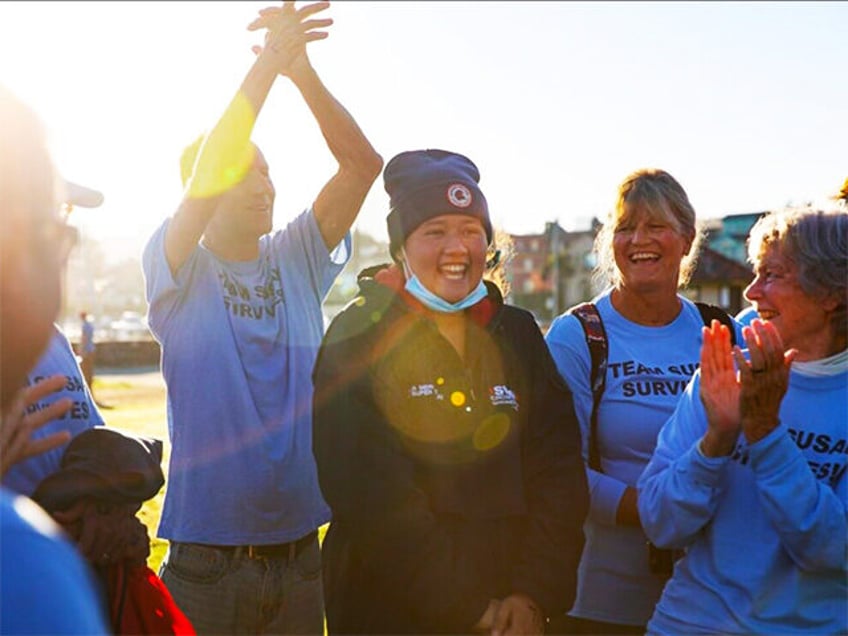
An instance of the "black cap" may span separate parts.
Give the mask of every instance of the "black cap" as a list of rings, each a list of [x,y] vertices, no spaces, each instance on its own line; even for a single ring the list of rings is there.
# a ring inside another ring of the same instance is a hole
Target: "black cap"
[[[115,503],[140,503],[153,497],[164,484],[164,476],[160,466],[162,455],[162,441],[130,435],[116,430],[99,426],[87,430],[74,437],[64,451],[59,470],[42,480],[31,497],[49,512],[65,510],[79,499],[85,497]]]

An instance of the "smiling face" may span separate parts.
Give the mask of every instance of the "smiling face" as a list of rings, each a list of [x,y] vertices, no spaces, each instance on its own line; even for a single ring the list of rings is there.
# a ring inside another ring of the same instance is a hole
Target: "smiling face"
[[[249,242],[256,241],[263,235],[271,231],[273,218],[273,207],[275,196],[275,189],[269,175],[269,166],[260,150],[254,146],[255,156],[250,169],[241,181],[221,196],[215,215],[207,226],[206,233],[216,243]]]
[[[782,254],[776,244],[767,247],[755,265],[755,278],[745,291],[745,296],[754,307],[762,320],[772,322],[779,332],[785,347],[798,349],[798,361],[818,359],[828,354],[828,349],[832,336],[830,314],[834,310],[836,301],[832,298],[823,298],[807,293],[798,281],[796,264]]]
[[[402,258],[408,267],[429,291],[452,303],[462,300],[478,286],[485,268],[487,241],[485,230],[479,219],[461,214],[446,214],[429,219],[416,228],[407,238],[404,244]]]
[[[615,228],[612,241],[613,253],[620,280],[620,286],[637,293],[668,289],[673,292],[677,290],[682,259],[688,253],[692,243],[692,237],[683,236],[670,220],[661,215],[642,207],[638,207],[621,216]]]

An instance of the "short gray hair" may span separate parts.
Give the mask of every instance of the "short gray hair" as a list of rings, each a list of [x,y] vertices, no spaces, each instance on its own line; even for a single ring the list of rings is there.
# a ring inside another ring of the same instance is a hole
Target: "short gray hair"
[[[840,303],[832,319],[837,334],[844,338],[848,329],[846,322],[846,307],[848,303],[848,209],[821,210],[810,207],[791,207],[770,212],[758,220],[750,231],[748,241],[748,256],[755,269],[768,251],[773,248],[796,266],[798,283],[804,292],[816,298],[836,297],[840,299]]]

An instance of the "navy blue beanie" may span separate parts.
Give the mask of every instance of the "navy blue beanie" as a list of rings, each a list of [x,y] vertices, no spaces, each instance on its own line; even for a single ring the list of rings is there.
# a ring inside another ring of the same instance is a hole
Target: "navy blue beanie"
[[[464,214],[480,219],[486,232],[487,242],[491,243],[493,234],[486,200],[478,184],[480,177],[478,168],[469,158],[456,153],[435,149],[402,152],[390,160],[384,170],[384,187],[390,198],[390,210],[387,221],[391,255],[395,255],[410,234],[420,225],[431,218],[445,214]]]

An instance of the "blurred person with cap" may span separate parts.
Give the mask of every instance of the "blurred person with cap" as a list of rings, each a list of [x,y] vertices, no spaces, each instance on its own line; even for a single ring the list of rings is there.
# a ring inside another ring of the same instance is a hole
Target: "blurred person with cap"
[[[480,188],[478,167],[468,158],[454,152],[432,149],[401,152],[385,166],[384,183],[391,202],[387,222],[393,264],[368,269],[359,274],[360,294],[329,326],[315,368],[313,443],[321,489],[334,514],[323,547],[328,633],[466,633],[541,634],[548,616],[566,611],[573,601],[588,498],[578,427],[569,391],[560,378],[532,314],[504,303],[499,287],[483,277],[498,261],[486,199]]]
[[[158,228],[145,248],[143,260],[151,331],[162,346],[162,369],[167,385],[168,417],[172,448],[167,488],[158,534],[171,543],[159,574],[199,633],[323,633],[323,605],[317,530],[331,515],[320,493],[311,446],[311,372],[324,329],[322,301],[350,256],[351,240],[349,230],[383,163],[347,110],[329,92],[308,60],[307,44],[325,37],[332,21],[316,16],[329,5],[323,1],[295,9],[293,2],[262,10],[249,29],[266,29],[265,41],[234,99],[209,134],[185,150],[181,164],[186,193],[177,211]],[[275,193],[266,159],[250,138],[253,125],[273,84],[280,75],[291,81],[312,113],[338,166],[313,203],[281,230],[271,231]]]
[[[68,254],[75,241],[75,233],[59,212],[58,180],[50,157],[42,125],[32,111],[5,88],[0,86],[0,177],[0,218],[4,227],[0,239],[0,433],[0,474],[21,460],[65,442],[69,434],[60,431],[33,441],[32,432],[69,408],[66,400],[60,400],[46,409],[27,412],[28,408],[65,383],[61,375],[24,389],[28,373],[49,344],[60,305],[62,272]],[[61,530],[31,499],[2,488],[0,494],[0,578],[3,588],[0,597],[0,634],[101,634],[109,632],[93,575]]]
[[[61,415],[50,421],[32,434],[32,440],[45,438],[66,431],[65,442],[51,449],[10,466],[4,466],[3,485],[19,493],[29,496],[41,480],[58,469],[63,451],[71,437],[91,427],[103,425],[103,420],[95,405],[72,347],[59,325],[54,322],[50,327],[50,338],[42,355],[28,371],[25,386],[32,387],[45,380],[51,380],[58,375],[64,379],[59,389],[48,394],[45,398],[32,403],[28,408],[29,412],[43,411],[53,404],[63,404],[67,407]],[[74,183],[66,181],[60,185],[59,198],[65,223],[68,219],[71,210],[77,207],[98,207],[102,201],[102,194]],[[77,228],[66,224],[68,235],[76,244]]]
[[[66,442],[7,467],[2,477],[3,487],[30,497],[42,481],[60,471],[64,452],[70,440],[86,430],[104,425],[104,421],[91,392],[90,385],[68,339],[57,323],[53,323],[51,338],[45,351],[27,375],[26,386],[33,390],[42,382],[56,382],[57,375],[62,380],[58,389],[31,403],[26,409],[31,413],[46,413],[59,408],[63,411],[31,434],[33,444],[62,434]],[[149,554],[149,539],[146,527],[135,515],[136,511],[125,507],[110,507],[90,501],[81,501],[72,507],[52,515],[76,542],[79,550],[92,564],[99,567],[125,562],[136,564],[144,563]],[[99,192],[66,180],[61,203],[67,220],[73,209],[99,207],[104,196]],[[77,231],[69,226],[69,231]]]

